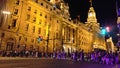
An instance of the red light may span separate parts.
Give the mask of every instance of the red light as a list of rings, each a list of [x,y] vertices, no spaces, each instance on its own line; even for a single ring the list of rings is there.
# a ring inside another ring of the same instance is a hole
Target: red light
[[[110,28],[108,27],[106,27],[107,32],[110,32]]]

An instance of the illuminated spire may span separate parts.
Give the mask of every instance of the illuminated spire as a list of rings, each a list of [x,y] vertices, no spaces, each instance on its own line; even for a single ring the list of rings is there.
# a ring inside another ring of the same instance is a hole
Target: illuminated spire
[[[90,2],[90,8],[88,12],[88,16],[87,21],[92,22],[97,22],[96,15],[94,8],[92,6],[92,0],[88,1]]]
[[[88,1],[90,2],[90,6],[92,7],[92,0]]]
[[[55,0],[50,0],[50,3],[55,4]]]
[[[60,0],[51,0],[49,1],[53,4],[56,4],[62,1]]]

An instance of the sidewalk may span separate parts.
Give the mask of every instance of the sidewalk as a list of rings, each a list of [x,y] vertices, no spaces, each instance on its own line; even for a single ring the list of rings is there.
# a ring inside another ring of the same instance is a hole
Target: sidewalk
[[[0,55],[0,60],[15,60],[22,59],[26,60],[31,59],[58,59],[60,58],[58,58],[56,58],[44,57],[39,57],[41,58],[37,57],[1,57]],[[71,58],[61,58],[60,59],[61,60],[71,60]]]
[[[0,60],[10,60],[15,59],[13,60],[17,59],[15,60],[20,59],[53,59],[51,58],[47,58],[43,57],[39,58],[33,57],[0,57]]]

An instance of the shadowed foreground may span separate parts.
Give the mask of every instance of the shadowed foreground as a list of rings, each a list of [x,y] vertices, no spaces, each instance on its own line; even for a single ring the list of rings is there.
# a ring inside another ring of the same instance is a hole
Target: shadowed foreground
[[[64,60],[54,59],[46,58],[48,59],[44,58],[1,58],[0,61],[0,68],[120,68],[119,66],[120,66],[120,65],[111,65],[99,64],[94,63],[90,62],[74,62],[70,60]]]

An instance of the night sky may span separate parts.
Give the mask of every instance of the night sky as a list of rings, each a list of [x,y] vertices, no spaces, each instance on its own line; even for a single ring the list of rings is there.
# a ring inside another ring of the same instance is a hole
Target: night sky
[[[110,27],[110,31],[109,34],[108,32],[106,38],[108,38],[108,34],[111,36],[112,36],[113,40],[113,42],[115,42],[116,44],[117,40],[117,35],[116,35],[118,31],[117,28],[117,21],[116,6],[116,0],[93,0],[93,6],[96,13],[97,20],[100,24],[101,27]],[[69,5],[70,9],[69,7],[70,14],[72,19],[76,18],[79,14],[80,16],[80,21],[82,22],[86,22],[87,20],[87,16],[90,5],[90,4],[89,0],[66,0],[64,1],[69,3]]]

